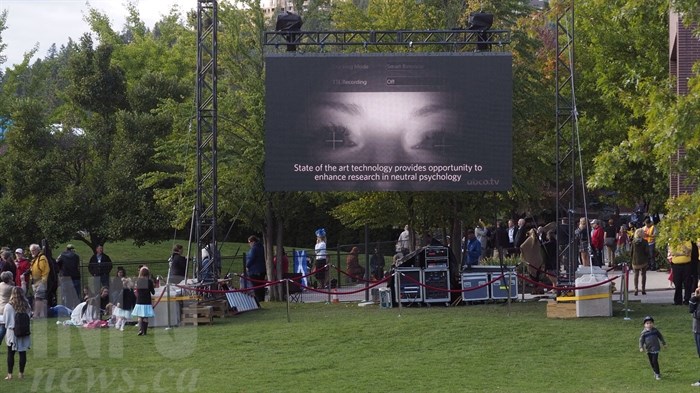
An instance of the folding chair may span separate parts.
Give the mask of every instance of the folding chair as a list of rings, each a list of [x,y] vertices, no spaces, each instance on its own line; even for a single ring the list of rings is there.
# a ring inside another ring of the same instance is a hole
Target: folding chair
[[[303,289],[300,284],[302,284],[301,279],[303,275],[300,273],[283,273],[283,279],[292,279],[293,283],[289,283],[289,301],[291,302],[302,303]]]

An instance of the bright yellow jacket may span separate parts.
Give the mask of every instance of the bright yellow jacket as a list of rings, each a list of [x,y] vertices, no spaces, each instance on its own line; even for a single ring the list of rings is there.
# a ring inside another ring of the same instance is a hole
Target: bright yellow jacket
[[[674,264],[685,264],[690,262],[691,258],[692,244],[689,240],[676,246],[670,248],[671,258],[672,256],[671,262]]]
[[[46,285],[50,271],[47,258],[42,254],[44,253],[40,253],[31,261],[31,270],[32,280],[34,284],[39,284],[39,281],[43,281]]]
[[[645,237],[644,238],[647,242],[649,244],[653,244],[655,243],[655,239],[658,234],[658,231],[654,224],[650,226],[644,226],[644,233]]]

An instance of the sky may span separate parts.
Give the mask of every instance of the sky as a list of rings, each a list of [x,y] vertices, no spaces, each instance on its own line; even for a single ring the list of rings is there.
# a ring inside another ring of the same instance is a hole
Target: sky
[[[0,0],[0,12],[7,9],[7,29],[1,33],[3,42],[7,45],[3,53],[8,59],[0,67],[5,68],[21,62],[25,53],[38,43],[39,48],[33,60],[45,57],[50,46],[55,42],[57,49],[66,44],[70,36],[76,43],[84,33],[90,30],[84,19],[90,7],[98,9],[109,16],[114,30],[121,31],[127,13],[125,4],[127,0]],[[152,28],[156,21],[160,20],[163,15],[168,14],[173,5],[177,4],[182,15],[185,11],[197,8],[197,0],[131,0],[137,7],[141,18],[145,23],[147,27]]]

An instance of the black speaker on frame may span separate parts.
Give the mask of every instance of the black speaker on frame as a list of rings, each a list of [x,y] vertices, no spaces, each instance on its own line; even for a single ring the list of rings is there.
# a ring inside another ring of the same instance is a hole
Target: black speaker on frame
[[[493,23],[494,14],[479,12],[474,12],[469,15],[468,24],[467,30],[476,30],[482,32],[478,34],[480,42],[488,41],[488,34],[484,32],[490,29]],[[482,51],[489,51],[491,44],[481,43],[477,43],[477,50]]]
[[[287,11],[284,11],[277,15],[276,28],[275,26],[276,31],[293,32],[299,32],[303,24],[302,18],[298,15]],[[285,40],[290,44],[296,42],[298,39],[298,35],[292,33],[284,35]],[[287,51],[296,51],[296,45],[287,45]]]

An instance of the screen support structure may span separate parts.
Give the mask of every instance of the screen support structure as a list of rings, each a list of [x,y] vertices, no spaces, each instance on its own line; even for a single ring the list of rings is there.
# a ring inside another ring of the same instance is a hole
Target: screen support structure
[[[218,127],[217,76],[217,56],[218,46],[217,42],[218,10],[217,0],[198,0],[197,15],[197,58],[196,81],[196,133],[197,155],[195,219],[196,223],[195,235],[197,240],[198,248],[195,253],[197,262],[197,270],[200,281],[204,279],[216,282],[219,272],[215,267],[220,265],[216,236],[217,216],[217,193],[218,189],[217,166],[217,131]],[[203,266],[203,259],[201,251],[206,248],[211,249],[209,263]]]
[[[575,273],[578,266],[578,246],[574,234],[578,224],[575,215],[579,204],[583,204],[583,214],[586,218],[587,231],[590,232],[586,203],[585,183],[581,163],[578,123],[578,115],[575,96],[574,39],[574,0],[572,0],[557,17],[556,46],[557,61],[555,67],[556,103],[556,182],[557,204],[556,208],[557,236],[559,249],[557,261],[558,282],[563,285],[574,285]],[[562,234],[564,226],[567,231]]]
[[[491,30],[455,29],[453,30],[416,30],[374,31],[345,30],[329,31],[298,31],[291,34],[285,31],[270,31],[264,32],[263,42],[264,46],[279,48],[292,44],[304,47],[318,47],[322,50],[338,47],[357,46],[367,47],[372,46],[433,46],[440,47],[444,51],[457,51],[462,50],[466,47],[475,49],[484,48],[488,51],[493,50],[503,50],[504,46],[510,43],[510,31],[504,30]]]

